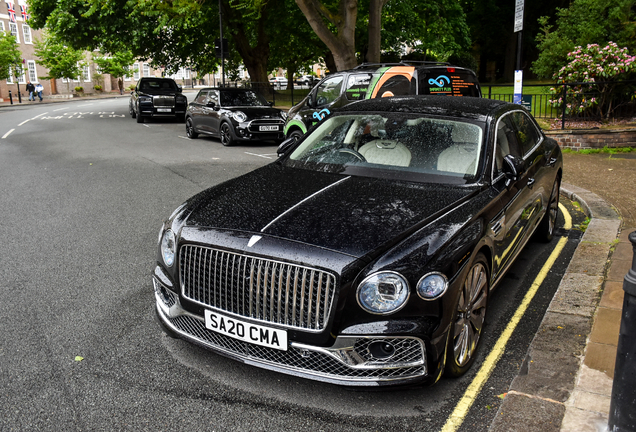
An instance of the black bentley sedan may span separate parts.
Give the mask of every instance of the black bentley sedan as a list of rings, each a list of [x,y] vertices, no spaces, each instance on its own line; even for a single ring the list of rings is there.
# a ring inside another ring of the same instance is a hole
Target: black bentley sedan
[[[206,134],[220,138],[221,142],[224,146],[230,146],[239,141],[274,141],[281,142],[284,138],[283,129],[286,116],[285,112],[272,106],[262,95],[251,89],[227,88],[206,88],[199,91],[195,99],[189,104],[186,114],[186,133],[189,138],[196,138],[201,134]]]
[[[160,229],[153,280],[158,320],[165,332],[245,363],[303,377],[351,386],[378,386],[436,382],[442,375],[461,376],[472,366],[480,342],[491,292],[500,284],[507,269],[531,237],[551,241],[557,216],[563,157],[556,142],[544,135],[532,117],[519,105],[479,98],[442,98],[434,96],[405,96],[354,102],[324,118],[299,141],[287,140],[279,148],[279,160],[252,172],[199,193],[177,208]]]
[[[131,94],[129,101],[129,112],[132,118],[136,118],[137,123],[143,123],[145,119],[149,118],[176,117],[180,122],[184,120],[188,102],[186,96],[181,94],[182,88],[171,78],[141,77]]]

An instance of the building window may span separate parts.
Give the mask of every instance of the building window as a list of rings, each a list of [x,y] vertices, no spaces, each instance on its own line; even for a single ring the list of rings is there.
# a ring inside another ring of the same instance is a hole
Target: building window
[[[24,69],[21,67],[19,67],[19,71],[18,72],[19,74],[18,79],[18,83],[22,84],[26,84],[26,78]]]
[[[91,82],[90,67],[89,65],[84,65],[82,68],[82,78],[84,82]]]
[[[139,69],[137,66],[138,65],[134,65],[133,75],[133,79],[135,82],[139,80],[140,76]]]
[[[26,44],[32,44],[31,30],[29,26],[25,24],[22,25],[22,26],[24,42]]]
[[[6,81],[8,85],[9,84],[13,84],[13,71],[11,67],[9,67],[9,76]]]
[[[5,33],[4,22],[2,21],[0,21],[0,31],[1,33]]]
[[[36,71],[36,62],[32,60],[28,60],[27,63],[29,78],[30,82],[34,83],[38,83],[38,79]]]
[[[143,76],[145,77],[149,77],[150,75],[150,71],[149,64],[147,63],[143,63]]]
[[[18,43],[20,42],[17,25],[18,24],[10,22],[9,24],[9,28],[11,35],[12,35],[16,38],[16,42]]]

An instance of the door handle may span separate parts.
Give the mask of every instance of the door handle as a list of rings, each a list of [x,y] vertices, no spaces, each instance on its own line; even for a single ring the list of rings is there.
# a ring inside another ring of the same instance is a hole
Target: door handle
[[[527,184],[529,188],[532,188],[536,180],[533,178],[529,178]]]

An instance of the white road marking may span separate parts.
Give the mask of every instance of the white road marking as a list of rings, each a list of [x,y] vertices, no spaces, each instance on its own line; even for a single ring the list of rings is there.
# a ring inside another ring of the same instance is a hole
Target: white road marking
[[[33,119],[28,119],[22,122],[23,123],[18,124],[18,126],[22,126],[23,125],[29,121]]]
[[[271,159],[271,157],[267,155],[263,155],[251,153],[249,152],[245,152],[245,154],[251,155],[264,158]]]
[[[184,139],[191,140],[191,138],[183,136],[177,136],[180,138]]]
[[[32,118],[32,120],[44,115],[48,113],[49,112],[45,112],[45,113],[40,114]]]
[[[6,134],[2,136],[2,139],[4,139],[8,137],[15,129],[10,129],[12,130],[9,130]]]
[[[61,109],[54,110],[54,112],[65,110],[68,108],[59,108]]]

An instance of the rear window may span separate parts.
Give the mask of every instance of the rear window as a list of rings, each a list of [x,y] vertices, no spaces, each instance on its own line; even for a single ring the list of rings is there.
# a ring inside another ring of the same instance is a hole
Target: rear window
[[[464,70],[457,70],[453,68],[448,68],[443,70],[424,72],[420,72],[418,77],[419,81],[419,94],[426,95],[466,96],[480,97],[481,93],[478,81],[475,75]]]

